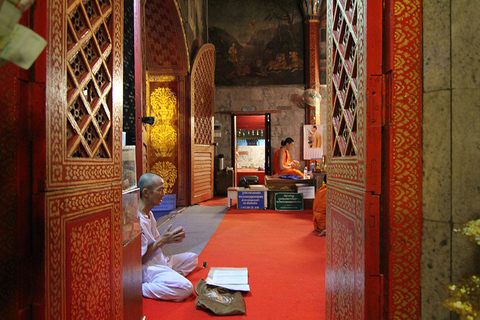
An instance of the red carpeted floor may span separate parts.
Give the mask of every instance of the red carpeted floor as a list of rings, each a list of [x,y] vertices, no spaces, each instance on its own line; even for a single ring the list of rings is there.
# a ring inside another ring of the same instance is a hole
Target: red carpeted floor
[[[311,209],[300,212],[287,212],[268,210],[240,210],[229,210],[212,238],[199,256],[199,266],[188,277],[194,285],[201,279],[205,279],[210,267],[248,267],[251,291],[245,294],[246,314],[242,316],[222,317],[240,319],[310,319],[321,320],[325,318],[325,237],[320,237],[313,229]],[[215,316],[204,311],[195,309],[195,295],[180,303],[143,299],[144,314],[147,320],[164,319],[209,319]],[[203,261],[207,261],[207,268],[201,268]]]

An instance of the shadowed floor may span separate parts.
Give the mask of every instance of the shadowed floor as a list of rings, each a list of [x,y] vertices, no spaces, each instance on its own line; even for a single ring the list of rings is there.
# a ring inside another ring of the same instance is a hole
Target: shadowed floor
[[[181,243],[169,244],[164,246],[162,250],[165,255],[170,255],[185,252],[193,252],[199,255],[217,229],[218,226],[224,217],[227,210],[226,206],[191,206],[182,211],[169,219],[161,223],[159,230],[160,233],[171,224],[173,229],[179,226],[185,227],[186,233],[186,238]]]

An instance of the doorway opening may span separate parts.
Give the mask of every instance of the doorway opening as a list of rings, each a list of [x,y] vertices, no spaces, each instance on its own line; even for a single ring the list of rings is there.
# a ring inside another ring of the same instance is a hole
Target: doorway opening
[[[258,177],[258,184],[264,184],[264,180],[265,174],[271,174],[271,145],[270,122],[270,113],[264,114],[232,114],[232,153],[233,165],[235,172],[235,186],[238,186],[240,178],[245,177]]]

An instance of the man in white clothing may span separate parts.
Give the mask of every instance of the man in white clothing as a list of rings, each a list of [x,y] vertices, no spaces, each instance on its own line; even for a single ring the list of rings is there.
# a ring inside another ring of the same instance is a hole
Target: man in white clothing
[[[198,262],[198,258],[197,254],[188,252],[169,256],[164,256],[161,249],[165,244],[179,242],[183,241],[185,237],[185,230],[182,226],[173,230],[170,224],[161,236],[156,227],[156,221],[151,211],[153,207],[160,204],[164,195],[164,180],[159,176],[152,173],[145,173],[139,178],[138,185],[140,191],[139,214],[142,231],[141,248],[143,271],[143,282],[142,286],[143,296],[148,298],[177,301],[181,301],[190,296],[193,292],[193,284],[184,277],[196,268]]]

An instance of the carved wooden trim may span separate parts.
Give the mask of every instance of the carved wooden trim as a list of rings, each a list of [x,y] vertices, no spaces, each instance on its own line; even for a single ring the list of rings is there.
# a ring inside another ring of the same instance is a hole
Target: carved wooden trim
[[[191,202],[193,204],[213,197],[213,139],[214,97],[215,52],[215,47],[211,44],[206,44],[199,49],[192,66],[191,85],[191,106],[190,110],[191,120]]]

